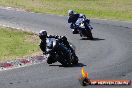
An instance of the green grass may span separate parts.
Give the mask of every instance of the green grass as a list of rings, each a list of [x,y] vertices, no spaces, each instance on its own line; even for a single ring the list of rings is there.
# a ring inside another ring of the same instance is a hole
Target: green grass
[[[67,11],[68,9],[72,9],[80,13],[84,13],[85,14],[89,17],[92,18],[97,18],[110,19],[127,20],[131,20],[132,22],[132,0],[0,0],[0,5],[5,6],[10,6],[20,8],[27,9],[25,10],[30,11],[42,13],[56,14],[63,15],[67,15]]]
[[[26,32],[19,30],[8,28],[2,28],[1,26],[0,31],[0,61],[9,60],[17,58],[28,55],[29,54],[33,54],[34,52],[38,52],[39,50],[38,43],[39,45],[39,39],[37,35],[30,32]]]

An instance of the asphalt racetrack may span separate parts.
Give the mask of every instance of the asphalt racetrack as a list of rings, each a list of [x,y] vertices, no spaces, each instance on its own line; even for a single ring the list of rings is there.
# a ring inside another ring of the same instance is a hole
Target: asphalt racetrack
[[[0,24],[12,27],[17,27],[33,31],[38,33],[41,29],[47,30],[49,34],[58,35],[65,35],[68,39],[76,48],[76,52],[79,59],[80,60],[78,65],[73,67],[62,67],[60,63],[56,63],[51,65],[46,64],[48,63],[43,63],[39,64],[11,70],[5,71],[1,71],[0,74],[0,88],[81,88],[83,87],[79,84],[78,79],[81,74],[81,70],[82,66],[89,72],[89,77],[92,79],[127,79],[132,80],[132,23],[126,22],[113,21],[103,20],[97,20],[93,19],[91,20],[91,24],[94,28],[92,32],[95,39],[93,40],[82,40],[79,35],[73,35],[71,31],[67,22],[68,17],[51,15],[42,14],[38,14],[18,11],[12,10],[0,9]],[[132,86],[88,86],[84,88],[132,88]]]

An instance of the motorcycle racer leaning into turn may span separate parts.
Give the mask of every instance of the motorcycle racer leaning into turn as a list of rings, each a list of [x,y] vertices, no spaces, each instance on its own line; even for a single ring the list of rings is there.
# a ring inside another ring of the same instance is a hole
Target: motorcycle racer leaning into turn
[[[90,20],[86,18],[87,17],[83,14],[80,14],[76,13],[72,10],[68,10],[68,16],[69,14],[68,23],[71,23],[70,28],[73,29],[73,34],[78,34],[77,27],[76,29],[76,24],[75,24],[78,19],[80,18],[84,18],[85,20],[85,22],[87,22],[89,25],[90,21]],[[87,23],[85,23],[85,24],[86,24]],[[86,27],[87,27],[87,26],[86,25]]]
[[[39,33],[39,37],[41,40],[41,42],[39,46],[40,46],[40,48],[43,52],[43,54],[48,54],[50,53],[46,51],[46,47],[50,44],[48,43],[52,43],[52,39],[51,42],[47,42],[47,40],[54,38],[54,39],[58,40],[58,41],[63,43],[66,47],[70,49],[72,52],[75,52],[71,46],[70,46],[69,42],[68,42],[66,37],[65,36],[51,35],[47,35],[47,31],[43,30],[42,29]],[[47,62],[49,64],[51,64],[49,61],[52,61],[50,60],[49,59],[48,57]],[[77,57],[76,54],[75,56]],[[54,63],[53,61],[52,63]],[[74,53],[74,54],[75,54],[76,53]]]

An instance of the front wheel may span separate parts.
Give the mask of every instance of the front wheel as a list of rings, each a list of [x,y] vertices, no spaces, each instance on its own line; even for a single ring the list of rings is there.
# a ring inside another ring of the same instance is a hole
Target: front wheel
[[[78,34],[79,33],[77,29],[73,29],[73,33],[72,31],[73,34]]]
[[[86,36],[87,34],[87,38],[90,38],[92,41],[94,39],[92,34],[91,30],[87,30],[86,34],[87,32]]]
[[[50,64],[57,62],[56,61],[55,56],[50,54],[49,55],[47,59],[47,63]]]

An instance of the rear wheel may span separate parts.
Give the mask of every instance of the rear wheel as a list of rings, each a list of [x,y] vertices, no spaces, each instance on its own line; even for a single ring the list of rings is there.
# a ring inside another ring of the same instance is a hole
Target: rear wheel
[[[74,66],[75,65],[78,64],[78,57],[76,57],[78,56],[74,57],[74,61],[72,62]]]
[[[78,64],[78,58],[74,52],[70,52],[69,54],[71,63],[73,64],[71,65],[75,65]]]
[[[58,61],[64,66],[71,66],[72,64],[70,57],[70,53],[67,48],[63,46],[62,48],[61,46],[60,57]]]
[[[61,57],[59,61],[63,66],[67,67],[72,65],[72,64],[68,58],[65,57],[67,56],[62,56],[64,57]]]

